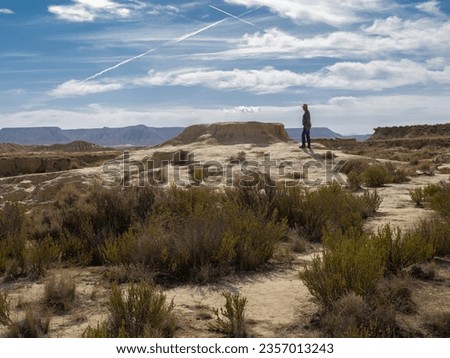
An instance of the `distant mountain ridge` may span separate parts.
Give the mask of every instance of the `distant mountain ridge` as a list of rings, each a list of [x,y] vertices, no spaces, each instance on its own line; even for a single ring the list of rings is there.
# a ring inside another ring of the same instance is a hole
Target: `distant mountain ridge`
[[[0,143],[11,143],[23,145],[41,145],[66,144],[75,141],[84,141],[96,144],[102,146],[119,146],[123,145],[146,146],[151,146],[159,144],[172,138],[179,134],[185,128],[181,127],[168,127],[164,128],[150,127],[143,125],[137,125],[118,128],[111,128],[107,127],[88,129],[71,129],[67,130],[56,127],[37,127],[15,128],[2,128],[0,131]]]
[[[370,134],[364,135],[351,135],[345,136],[335,132],[326,127],[311,127],[311,138],[320,138],[329,139],[340,138],[342,139],[353,138],[359,141],[363,141],[370,137]],[[287,128],[286,130],[291,138],[297,141],[301,141],[302,128]]]
[[[123,146],[127,145],[140,146],[154,146],[165,142],[179,135],[186,127],[150,127],[143,125],[135,125],[126,127],[112,128],[108,127],[88,129],[62,129],[56,126],[42,127],[6,128],[0,129],[0,143],[10,143],[22,145],[42,145],[65,144],[75,141],[83,141],[92,143],[102,146]],[[311,138],[348,138],[324,127],[312,127],[311,132]],[[286,131],[290,137],[296,141],[300,141],[301,128],[287,128]],[[356,138],[359,140],[365,139],[367,136],[363,138]]]

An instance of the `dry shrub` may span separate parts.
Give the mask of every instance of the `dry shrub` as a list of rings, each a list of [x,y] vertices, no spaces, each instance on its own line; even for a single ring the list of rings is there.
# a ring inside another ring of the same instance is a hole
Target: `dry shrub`
[[[109,317],[106,322],[97,325],[97,328],[88,327],[82,337],[98,338],[102,337],[125,338],[173,337],[176,327],[176,321],[173,311],[174,306],[173,301],[167,302],[166,296],[161,292],[156,289],[154,285],[147,283],[143,283],[136,285],[132,284],[126,291],[122,290],[117,286],[113,286],[110,296],[109,307]]]
[[[25,215],[25,208],[18,204],[10,203],[6,203],[2,211],[0,211],[0,273],[5,273],[5,279],[12,280],[22,276],[40,277],[45,274],[46,269],[59,260],[59,249],[57,245],[50,237],[46,237],[39,241],[29,241],[27,236],[30,226]]]
[[[6,338],[38,338],[43,337],[47,334],[49,329],[50,317],[47,311],[39,309],[39,308],[32,305],[27,305],[25,309],[25,313],[24,317],[20,320],[11,322],[8,327],[8,331],[6,334]]]
[[[109,281],[117,284],[130,283],[154,282],[155,277],[155,273],[149,270],[149,268],[141,264],[117,264],[119,265],[112,266],[108,268],[104,275]]]
[[[89,192],[82,195],[69,188],[64,195],[60,195],[52,210],[48,210],[44,215],[37,217],[36,229],[32,236],[39,239],[48,235],[59,241],[63,260],[74,263],[98,265],[103,263],[101,248],[107,239],[119,236],[128,231],[131,227],[144,221],[153,209],[153,205],[156,199],[155,189],[149,186],[124,188],[117,190],[113,190],[95,185]]]
[[[190,280],[206,282],[231,270],[253,270],[271,258],[277,245],[285,235],[285,225],[274,218],[267,218],[265,213],[258,213],[242,204],[233,196],[211,192],[205,188],[186,190],[173,187],[164,193],[163,200],[157,202],[157,209],[138,232],[129,231],[118,237],[107,239],[101,251],[106,261],[114,264],[135,265],[145,266],[156,272],[160,279]]]
[[[404,335],[400,329],[396,321],[397,312],[412,314],[415,310],[415,303],[412,301],[411,280],[407,278],[399,278],[395,277],[390,279],[384,279],[380,280],[373,295],[367,296],[357,295],[355,292],[351,291],[330,304],[324,311],[320,321],[321,327],[328,336],[339,338],[375,338],[400,337]]]
[[[400,334],[395,318],[395,312],[391,306],[379,306],[368,303],[366,299],[351,292],[338,299],[332,304],[329,310],[325,311],[321,320],[321,326],[325,333],[331,337],[338,338],[379,338],[398,337]]]
[[[222,333],[230,337],[239,338],[243,338],[247,337],[247,334],[245,318],[245,306],[247,302],[247,299],[239,294],[232,294],[226,291],[222,294],[225,299],[225,304],[223,308],[213,310],[216,317],[216,323],[209,327],[214,330]]]
[[[387,307],[391,306],[398,312],[405,314],[411,314],[416,312],[416,305],[412,298],[412,288],[414,284],[412,278],[407,276],[399,277],[394,276],[381,280],[377,288],[377,294],[373,299],[378,307]]]
[[[356,295],[353,291],[336,300],[331,306],[329,310],[325,312],[321,320],[321,326],[327,336],[338,338],[355,338],[362,335],[362,330],[364,325],[368,321],[369,315],[370,307],[361,296]]]
[[[82,335],[82,338],[109,338],[108,327],[107,323],[103,322],[102,324],[98,323],[96,327],[94,327],[88,326]]]
[[[246,156],[247,156],[245,151],[240,151],[235,155],[233,155],[229,158],[230,162],[235,162],[242,163],[246,161]]]
[[[432,333],[433,337],[446,338],[450,338],[450,312],[441,311],[441,312],[433,314],[428,317],[426,326]]]
[[[4,293],[0,293],[0,325],[7,325],[11,322],[10,315],[10,302],[9,302],[7,293],[6,292]]]
[[[352,159],[347,161],[343,167],[341,168],[341,172],[347,175],[353,172],[354,173],[358,175],[361,175],[364,171],[371,163],[372,162],[366,159]]]
[[[350,190],[354,192],[359,190],[361,187],[362,182],[361,175],[356,173],[357,172],[350,172],[347,176],[347,184]]]
[[[61,313],[65,312],[69,310],[73,307],[75,301],[76,295],[76,285],[75,281],[71,278],[61,277],[51,277],[46,284],[45,287],[43,299],[43,302],[47,307],[52,309],[57,312]]]

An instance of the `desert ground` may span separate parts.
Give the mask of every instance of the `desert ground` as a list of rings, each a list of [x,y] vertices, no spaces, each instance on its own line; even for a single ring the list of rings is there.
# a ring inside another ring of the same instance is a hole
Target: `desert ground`
[[[177,139],[156,147],[104,153],[89,165],[81,166],[81,154],[64,154],[70,163],[50,171],[17,174],[13,173],[0,179],[0,203],[17,200],[32,210],[43,208],[54,200],[60,190],[67,184],[75,185],[80,190],[94,183],[103,183],[117,190],[123,183],[118,183],[113,172],[126,176],[127,185],[138,185],[150,175],[161,178],[161,171],[167,170],[168,182],[175,180],[188,187],[194,185],[187,180],[190,163],[199,162],[211,171],[206,181],[195,185],[208,185],[220,189],[227,185],[226,166],[238,157],[245,155],[245,160],[252,163],[251,171],[264,172],[268,160],[272,162],[270,176],[274,181],[314,188],[336,180],[345,187],[347,176],[335,170],[348,160],[360,159],[375,160],[374,156],[341,149],[331,149],[314,140],[311,149],[301,150],[297,143],[286,138],[281,128],[247,127],[243,130],[232,130],[219,126],[205,133],[203,128],[193,128]],[[313,323],[319,305],[297,274],[322,250],[321,243],[307,243],[306,252],[296,253],[288,247],[283,247],[258,271],[242,273],[238,272],[207,284],[171,284],[161,288],[169,300],[173,299],[175,313],[178,318],[176,337],[216,337],[222,335],[209,328],[214,321],[213,309],[221,308],[224,303],[223,292],[239,293],[247,299],[245,315],[249,337],[316,337],[322,335]],[[108,298],[112,283],[111,275],[124,268],[111,266],[92,266],[70,267],[61,265],[50,269],[39,279],[24,277],[0,283],[0,291],[8,293],[12,320],[23,316],[23,308],[26,303],[39,302],[49,279],[53,277],[72,277],[76,284],[75,305],[68,312],[51,314],[47,337],[81,337],[88,326],[94,327],[108,317]],[[433,211],[426,207],[417,207],[410,197],[410,189],[449,181],[446,163],[440,163],[429,174],[414,167],[410,172],[410,181],[398,184],[390,183],[376,189],[382,200],[376,215],[365,221],[365,230],[370,233],[388,224],[406,231],[419,221],[432,216]],[[426,270],[434,270],[435,280],[414,280],[412,284],[413,299],[417,306],[415,313],[400,315],[397,321],[417,336],[431,336],[425,327],[428,317],[437,312],[450,312],[450,261],[444,257],[419,264]],[[148,164],[151,159],[156,164],[180,151],[189,154],[176,165],[151,168]],[[379,159],[399,167],[411,167],[410,159],[402,153],[404,160]],[[231,172],[232,180],[245,178],[245,172]],[[450,150],[441,147],[439,154],[447,154]],[[29,158],[30,154],[22,153],[17,158]],[[0,333],[5,334],[7,328],[0,325]],[[52,158],[64,155],[44,153]],[[96,155],[85,151],[83,157]],[[43,153],[34,153],[35,157],[42,157]],[[363,184],[360,193],[366,190]]]

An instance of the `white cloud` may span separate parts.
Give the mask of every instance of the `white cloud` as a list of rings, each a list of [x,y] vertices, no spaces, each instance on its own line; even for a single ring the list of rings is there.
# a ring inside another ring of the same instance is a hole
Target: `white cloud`
[[[111,0],[72,0],[73,3],[69,5],[52,5],[48,7],[48,11],[56,15],[59,19],[74,22],[91,22],[100,17],[104,17],[127,18],[132,14],[129,6],[118,3]]]
[[[147,77],[131,80],[132,84],[139,86],[202,86],[220,90],[237,90],[258,93],[276,93],[283,92],[292,87],[320,88],[354,90],[378,90],[395,88],[405,86],[432,84],[450,84],[450,64],[444,64],[442,59],[435,61],[440,63],[440,68],[436,70],[436,65],[433,61],[425,64],[415,62],[408,59],[403,59],[399,61],[371,61],[366,63],[358,62],[340,62],[323,68],[319,71],[308,73],[298,73],[287,70],[278,70],[272,67],[268,67],[257,70],[243,70],[239,69],[229,70],[193,69],[185,69],[174,71],[160,72],[150,71]]]
[[[367,63],[355,62],[341,62],[327,67],[320,72],[309,74],[305,74],[304,77],[309,80],[313,87],[345,89],[352,90],[379,90],[393,88],[410,85],[418,85],[435,83],[443,83],[450,84],[450,66],[445,67],[443,70],[430,70],[423,64],[414,62],[408,59],[403,59],[399,61],[372,61]]]
[[[126,87],[156,87],[160,86],[205,87],[221,91],[242,91],[259,94],[281,93],[293,88],[308,88],[337,89],[357,91],[368,91],[398,88],[404,86],[414,86],[450,84],[450,63],[444,58],[437,57],[424,63],[415,62],[408,59],[403,59],[398,61],[340,62],[327,66],[316,72],[304,73],[298,73],[288,70],[280,70],[270,67],[259,69],[241,70],[243,69],[223,70],[199,68],[187,68],[178,70],[161,72],[149,71],[148,76],[137,78],[120,78],[112,82],[85,81],[71,80],[64,83],[47,93],[53,97],[83,96],[93,94],[120,90]]]
[[[232,108],[225,108],[223,111],[226,113],[257,113],[262,112],[262,108],[261,107],[249,106],[236,106]]]
[[[271,67],[267,67],[261,70],[243,70],[239,69],[229,70],[186,69],[175,71],[159,72],[150,71],[147,77],[135,80],[133,84],[148,86],[203,86],[220,90],[241,90],[259,93],[270,93],[281,92],[292,86],[299,84],[299,78],[298,74],[287,70],[283,71],[277,70]]]
[[[421,11],[422,11],[431,15],[439,17],[442,17],[447,16],[440,10],[439,5],[439,1],[435,0],[430,0],[418,5],[415,7]]]
[[[333,26],[337,26],[354,23],[362,21],[364,12],[377,11],[383,11],[393,3],[389,0],[348,0],[344,1],[326,0],[317,0],[313,1],[307,0],[279,0],[275,1],[271,0],[224,0],[228,3],[250,7],[265,6],[275,13],[283,17],[291,19],[297,22],[314,22],[325,23]]]
[[[450,42],[447,37],[450,32],[450,21],[438,21],[431,19],[408,20],[406,21],[394,16],[386,19],[377,20],[370,26],[362,28],[358,31],[340,31],[303,38],[295,36],[276,28],[269,29],[263,32],[257,32],[253,34],[247,34],[237,41],[237,48],[232,50],[214,54],[200,55],[207,59],[227,58],[231,59],[245,57],[262,57],[304,58],[327,57],[350,58],[360,57],[365,58],[385,58],[392,55],[402,53],[426,55],[431,54],[434,58],[437,54],[446,55],[450,54]]]
[[[4,14],[9,15],[14,14],[14,11],[13,11],[9,9],[4,8],[0,8],[0,14]]]
[[[140,16],[145,15],[158,16],[164,14],[172,15],[177,14],[183,10],[191,8],[193,6],[198,6],[197,2],[185,4],[179,6],[155,4],[136,0],[129,0],[125,2],[113,0],[71,0],[73,4],[67,5],[52,5],[48,7],[48,11],[56,15],[59,19],[74,22],[91,22],[99,18],[129,18],[133,16]]]
[[[87,82],[75,80],[70,80],[60,85],[48,93],[51,97],[62,97],[81,96],[105,92],[118,90],[123,88],[122,84],[116,83],[105,84],[94,81]]]

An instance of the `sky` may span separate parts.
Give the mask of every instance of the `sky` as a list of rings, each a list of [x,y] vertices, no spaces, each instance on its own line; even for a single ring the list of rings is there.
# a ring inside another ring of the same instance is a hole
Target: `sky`
[[[76,0],[0,0],[0,127],[58,126],[64,129],[114,127],[142,124],[155,127],[176,127],[202,123],[233,121],[281,122],[288,128],[301,126],[302,103],[309,104],[313,126],[329,128],[341,134],[369,134],[376,127],[450,122],[450,0],[411,1],[399,0],[224,0],[217,1]]]

